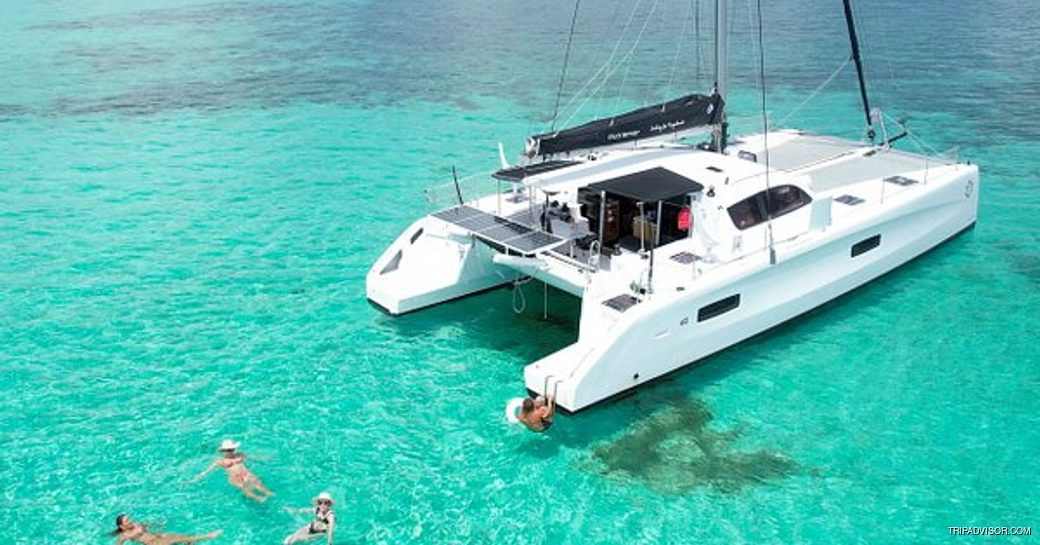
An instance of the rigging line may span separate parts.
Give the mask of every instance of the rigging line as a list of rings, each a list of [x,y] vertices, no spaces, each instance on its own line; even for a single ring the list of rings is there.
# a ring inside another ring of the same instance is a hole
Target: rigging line
[[[695,54],[696,58],[696,71],[695,75],[696,81],[695,85],[701,84],[703,78],[702,71],[702,56],[700,34],[701,36],[701,22],[700,18],[701,10],[701,5],[700,0],[695,0],[695,6],[694,10],[695,20],[695,28],[694,39],[696,46],[696,50]]]
[[[554,131],[557,118],[559,112],[560,100],[561,98],[567,70],[573,37],[580,4],[580,0],[575,0],[575,4],[571,22],[567,41],[561,74],[558,86],[557,93],[552,120],[550,131]]]
[[[594,73],[586,82],[569,100],[564,106],[562,110],[567,110],[581,97],[585,90],[597,80],[602,72],[610,67],[612,62],[618,51],[625,35],[633,20],[640,4],[643,0],[637,0],[611,52],[607,59]],[[585,97],[587,102],[588,96]]]
[[[672,96],[673,91],[672,88],[673,83],[683,42],[685,41],[687,30],[693,11],[693,0],[689,0],[685,18],[684,18],[682,30],[680,34],[671,72],[669,78],[667,89],[668,89],[668,96]]]
[[[848,65],[852,59],[849,55],[842,63],[824,82],[813,91],[797,106],[775,125],[784,126],[787,120],[793,116],[812,100],[838,76]]]
[[[874,145],[876,134],[873,124],[873,118],[869,103],[867,86],[865,80],[861,53],[854,20],[853,9],[851,5],[851,0],[843,0],[844,13],[851,49],[853,60],[855,64],[859,86],[860,96],[862,103],[865,118],[866,132],[871,144]]]
[[[589,100],[596,95],[603,89],[611,76],[624,65],[631,56],[638,45],[642,30],[630,49],[625,54],[615,67],[606,74],[598,85],[582,102],[571,114],[563,124],[568,125],[572,119],[576,116]],[[644,23],[643,30],[647,27]]]
[[[624,89],[632,64],[627,59],[624,63],[625,69],[620,83],[617,88],[617,93],[614,104],[609,113],[613,116],[617,113],[620,101],[623,95]],[[633,45],[633,48],[640,43],[643,32],[648,25],[650,19],[653,15],[659,0],[655,0],[644,20],[643,25]],[[597,118],[600,116],[597,114]]]
[[[755,44],[753,40],[756,30],[755,17],[755,11],[752,7],[752,0],[746,0],[749,29],[749,36],[752,36],[752,48],[754,48]],[[756,82],[761,88],[763,85],[763,79],[760,78],[758,73],[754,73],[754,77],[756,78]],[[761,48],[761,43],[759,43],[759,52],[760,56],[764,54]]]
[[[907,127],[905,123],[901,123],[899,120],[894,118],[886,112],[882,111],[882,116],[883,116],[898,125],[902,130],[906,132],[910,140],[915,143],[922,152],[930,152],[936,156],[942,156],[943,154],[930,145]]]
[[[765,170],[766,200],[767,235],[767,241],[769,253],[770,265],[774,265],[776,261],[772,223],[771,219],[772,215],[771,190],[769,178],[770,166],[770,156],[768,142],[769,125],[767,111],[767,99],[765,77],[765,71],[762,14],[761,0],[757,0],[758,35],[759,57],[759,78],[761,93],[761,110],[763,129],[763,135]]]
[[[884,60],[885,66],[888,71],[890,79],[884,83],[884,87],[879,93],[886,93],[886,89],[890,89],[895,91],[897,96],[902,96],[905,94],[896,77],[891,57],[887,52],[891,51],[889,35],[887,31],[887,26],[884,24],[883,15],[880,9],[872,9],[874,28],[878,29],[877,33],[880,50],[884,53],[880,54],[874,53],[873,57],[876,65],[880,65],[880,60]],[[871,47],[876,40],[871,39]],[[875,95],[878,91],[875,87]]]
[[[628,59],[631,55],[627,55],[623,62],[625,69],[620,85],[618,87],[618,92],[613,106],[610,112],[612,119],[618,111],[618,109],[632,64]],[[640,31],[637,35],[630,53],[639,45],[644,32],[655,12],[660,0],[655,0],[644,20]]]

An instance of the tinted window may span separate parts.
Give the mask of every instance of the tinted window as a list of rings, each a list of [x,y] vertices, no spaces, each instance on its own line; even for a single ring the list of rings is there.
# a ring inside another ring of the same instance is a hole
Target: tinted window
[[[879,246],[881,238],[880,235],[876,235],[863,240],[855,244],[851,247],[851,257],[855,257],[871,250]]]
[[[705,306],[698,310],[698,323],[715,317],[739,307],[740,303],[740,294],[735,294]]]
[[[738,229],[743,230],[764,222],[767,218],[766,210],[769,210],[768,217],[774,219],[789,213],[808,204],[812,201],[811,197],[798,187],[791,185],[784,185],[772,188],[768,192],[762,191],[734,204],[728,208],[728,212],[734,224]]]

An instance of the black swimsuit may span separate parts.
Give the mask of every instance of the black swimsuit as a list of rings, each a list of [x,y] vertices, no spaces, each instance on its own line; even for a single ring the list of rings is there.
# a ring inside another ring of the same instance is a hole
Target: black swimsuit
[[[316,520],[311,522],[309,528],[309,532],[312,534],[323,534],[328,532],[329,519],[333,512],[331,509],[326,512],[323,518],[320,511],[317,507],[315,510],[315,516]],[[315,528],[315,521],[324,524],[324,528]]]

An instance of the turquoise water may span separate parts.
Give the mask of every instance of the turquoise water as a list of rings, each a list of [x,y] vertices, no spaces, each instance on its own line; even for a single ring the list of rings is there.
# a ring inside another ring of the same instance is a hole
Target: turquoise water
[[[528,285],[529,310],[517,317],[508,289],[392,319],[364,301],[364,276],[370,263],[412,219],[430,210],[420,190],[445,179],[452,164],[468,173],[494,169],[498,139],[514,154],[523,135],[544,129],[550,116],[571,7],[552,3],[398,2],[194,2],[189,0],[78,2],[4,2],[0,14],[0,378],[0,536],[17,543],[102,543],[117,513],[166,522],[168,531],[226,530],[217,543],[277,543],[302,522],[283,512],[328,489],[339,501],[340,543],[932,543],[949,540],[948,526],[1037,526],[1040,495],[1040,351],[1035,347],[1040,320],[1040,128],[1040,6],[1024,2],[858,2],[871,95],[894,116],[909,114],[917,134],[939,151],[960,145],[960,156],[983,167],[978,228],[863,289],[627,398],[559,421],[550,434],[534,436],[503,424],[503,400],[522,393],[522,365],[568,344],[576,335],[577,301],[553,290],[544,322],[538,289]],[[647,16],[647,28],[632,58],[574,120],[707,86],[707,40],[697,55],[695,11],[687,2],[604,3],[582,6],[563,103],[608,59],[621,28],[632,19],[616,58],[624,55]],[[765,8],[770,116],[779,122],[841,63],[846,50],[839,1],[803,0]],[[846,71],[786,124],[854,138],[861,129],[853,72]],[[255,470],[278,495],[264,506],[244,500],[217,475],[186,486],[227,436],[242,440]],[[758,129],[758,100],[747,5],[734,1],[732,114],[737,133]]]

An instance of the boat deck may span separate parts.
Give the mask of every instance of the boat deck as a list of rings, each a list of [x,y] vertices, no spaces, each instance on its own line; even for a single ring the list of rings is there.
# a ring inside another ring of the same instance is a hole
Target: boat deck
[[[771,168],[795,174],[803,174],[809,177],[811,187],[815,192],[824,193],[867,181],[902,175],[915,175],[919,172],[926,171],[921,177],[926,178],[927,170],[932,167],[948,165],[951,161],[893,149],[875,148],[858,142],[798,131],[780,131],[769,134],[769,163]],[[734,141],[735,148],[757,155],[759,163],[763,161],[764,140],[760,134]]]

